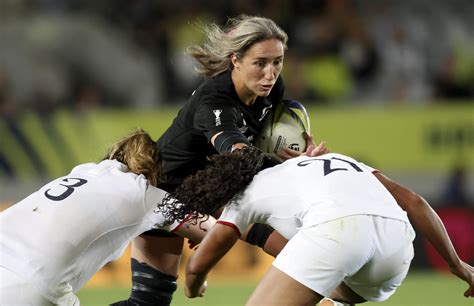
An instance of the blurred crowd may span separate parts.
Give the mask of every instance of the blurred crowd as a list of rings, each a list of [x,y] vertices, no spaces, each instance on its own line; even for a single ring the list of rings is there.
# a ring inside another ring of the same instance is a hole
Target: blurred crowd
[[[194,62],[183,53],[185,47],[200,40],[201,34],[197,25],[210,22],[221,24],[229,17],[244,13],[272,18],[290,35],[283,75],[285,79],[287,96],[311,103],[327,104],[348,103],[382,104],[395,103],[425,104],[440,101],[473,100],[474,91],[474,2],[469,0],[419,0],[411,1],[379,0],[236,0],[230,1],[194,0],[0,0],[0,113],[7,114],[19,109],[49,110],[58,106],[79,109],[107,106],[129,106],[146,108],[185,101],[200,80],[193,71]]]

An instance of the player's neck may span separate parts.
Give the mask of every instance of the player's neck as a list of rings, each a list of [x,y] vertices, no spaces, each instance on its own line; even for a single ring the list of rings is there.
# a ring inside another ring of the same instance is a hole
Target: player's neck
[[[255,93],[248,89],[244,82],[237,76],[236,75],[234,71],[232,71],[231,77],[237,94],[241,102],[246,105],[250,106],[254,104],[257,98],[257,96]]]

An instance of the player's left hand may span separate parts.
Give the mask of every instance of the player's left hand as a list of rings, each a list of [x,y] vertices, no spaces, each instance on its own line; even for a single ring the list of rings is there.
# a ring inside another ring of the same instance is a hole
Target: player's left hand
[[[307,146],[307,148],[305,152],[299,155],[313,157],[319,156],[325,154],[330,153],[330,150],[326,147],[326,143],[324,141],[322,142],[317,146],[315,146],[314,141],[312,135],[306,132],[303,132],[303,135],[306,140]]]
[[[314,144],[312,135],[306,132],[303,132],[307,144],[307,148],[305,152],[301,153],[299,151],[293,150],[289,148],[284,148],[280,150],[275,154],[284,161],[295,157],[302,156],[314,157],[329,153],[331,151],[326,147],[326,143],[324,141],[316,146]]]
[[[326,144],[323,140],[318,146],[314,147],[314,145],[312,145],[308,146],[307,150],[303,153],[301,155],[310,157],[314,157],[329,153],[330,153],[329,147],[328,149],[326,146]]]
[[[307,153],[309,149],[311,152],[314,148],[313,136],[306,132],[303,132],[303,137],[305,138],[306,142],[306,146],[307,148],[305,152],[301,153],[298,151],[287,148],[280,149],[276,154],[276,156],[280,158],[283,161],[296,157],[304,155],[311,156],[306,154],[306,151]]]

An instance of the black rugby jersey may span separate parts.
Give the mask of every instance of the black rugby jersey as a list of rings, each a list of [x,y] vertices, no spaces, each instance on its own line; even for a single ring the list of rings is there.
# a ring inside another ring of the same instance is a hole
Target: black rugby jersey
[[[231,79],[231,71],[227,71],[203,82],[193,93],[185,105],[181,108],[172,124],[158,140],[157,144],[163,161],[163,184],[159,187],[168,185],[173,186],[179,185],[186,176],[193,174],[204,167],[208,156],[218,153],[210,141],[215,134],[222,131],[239,131],[252,143],[263,126],[263,120],[270,109],[283,98],[284,84],[280,75],[268,97],[258,97],[255,103],[251,106],[243,104],[238,97]]]

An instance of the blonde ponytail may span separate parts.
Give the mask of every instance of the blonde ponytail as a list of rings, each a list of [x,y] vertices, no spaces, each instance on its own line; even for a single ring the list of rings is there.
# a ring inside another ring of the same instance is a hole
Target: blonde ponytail
[[[148,133],[141,129],[138,129],[129,135],[113,144],[108,151],[104,159],[115,159],[124,164],[128,167],[130,171],[136,174],[143,174],[153,186],[157,186],[161,172],[161,162],[156,144],[151,138]]]

